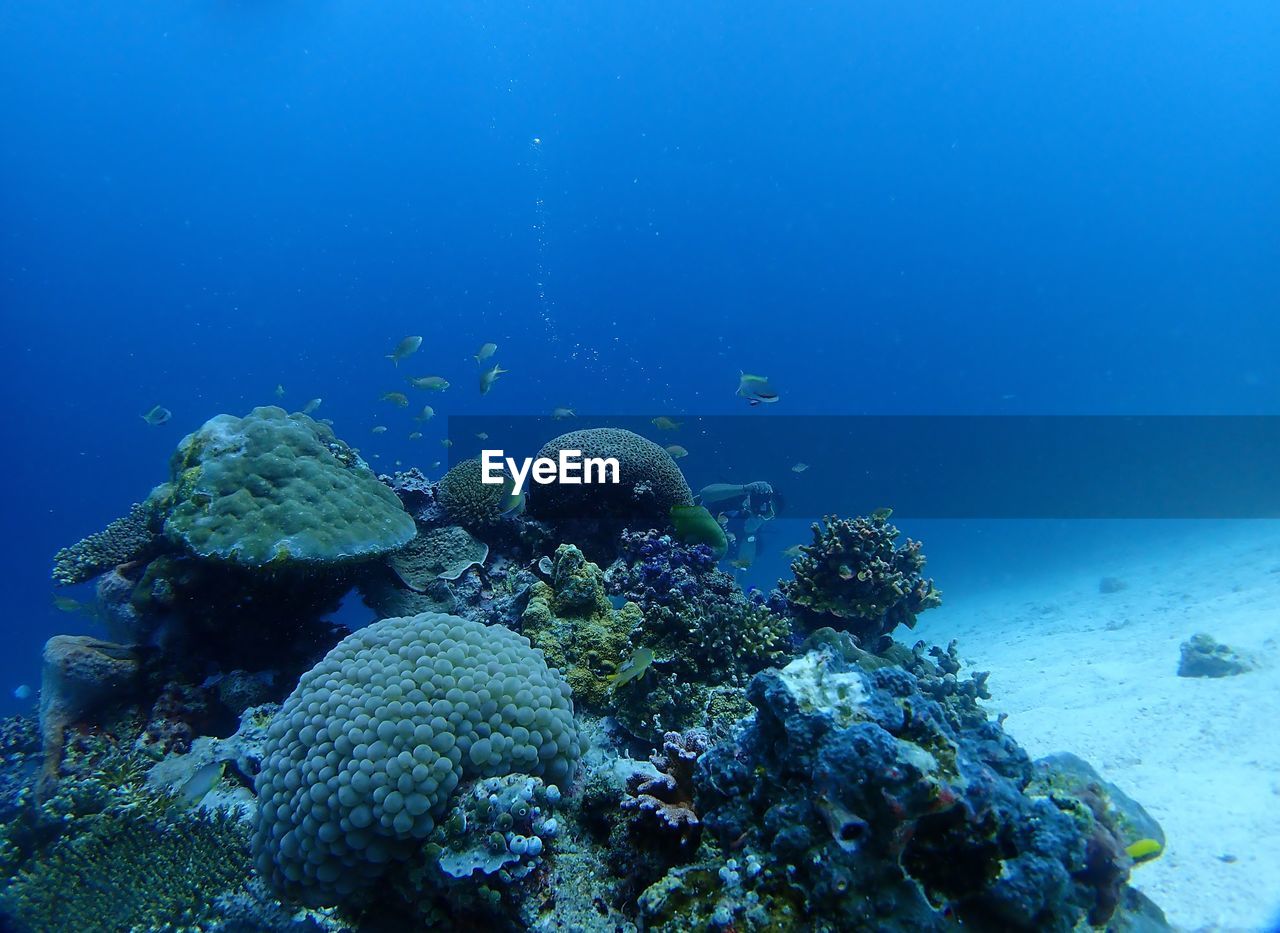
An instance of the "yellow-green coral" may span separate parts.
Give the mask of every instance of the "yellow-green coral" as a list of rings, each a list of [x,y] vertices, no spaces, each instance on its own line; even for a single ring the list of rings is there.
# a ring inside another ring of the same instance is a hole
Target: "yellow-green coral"
[[[522,632],[545,654],[548,665],[560,669],[572,688],[575,703],[596,713],[610,709],[613,699],[613,676],[632,654],[630,635],[642,619],[639,607],[630,602],[615,610],[605,591],[602,570],[595,564],[587,561],[577,547],[562,544],[557,550],[552,572],[552,584],[539,581],[531,588],[529,601],[521,619]]]

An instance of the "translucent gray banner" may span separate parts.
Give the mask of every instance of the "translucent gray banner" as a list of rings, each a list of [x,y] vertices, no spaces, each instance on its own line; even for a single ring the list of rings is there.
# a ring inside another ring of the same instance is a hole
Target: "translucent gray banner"
[[[516,458],[533,457],[544,442],[567,431],[601,427],[625,428],[669,448],[695,491],[713,484],[767,482],[776,491],[779,515],[792,518],[861,514],[886,506],[905,518],[1280,518],[1280,417],[1248,416],[865,416],[764,416],[653,416],[603,417],[451,416],[448,425],[452,463],[494,449]]]

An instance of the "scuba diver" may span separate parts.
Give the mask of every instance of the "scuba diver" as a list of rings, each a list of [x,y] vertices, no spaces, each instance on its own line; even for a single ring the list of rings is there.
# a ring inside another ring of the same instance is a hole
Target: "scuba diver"
[[[781,499],[769,482],[757,481],[745,484],[717,483],[701,488],[694,500],[707,509],[723,527],[729,540],[729,551],[733,556],[730,565],[742,570],[749,568],[754,561],[758,548],[759,532],[764,523],[775,519]]]

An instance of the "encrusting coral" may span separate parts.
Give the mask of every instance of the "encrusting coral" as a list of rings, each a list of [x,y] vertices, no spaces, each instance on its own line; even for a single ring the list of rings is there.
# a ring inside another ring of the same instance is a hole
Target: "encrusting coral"
[[[528,603],[520,619],[520,629],[546,657],[548,664],[562,671],[580,708],[600,713],[612,709],[614,681],[619,669],[631,655],[630,634],[641,621],[639,608],[631,602],[616,610],[606,592],[603,573],[597,565],[586,560],[581,551],[573,545],[561,545],[557,550],[550,573],[551,582],[537,581],[530,586]]]

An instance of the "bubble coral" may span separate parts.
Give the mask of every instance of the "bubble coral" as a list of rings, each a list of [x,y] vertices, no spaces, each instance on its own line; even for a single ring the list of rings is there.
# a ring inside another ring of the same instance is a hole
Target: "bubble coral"
[[[562,786],[571,778],[580,752],[568,685],[519,634],[450,615],[425,613],[416,616],[384,620],[350,634],[301,680],[272,723],[258,787],[259,811],[255,848],[258,870],[285,894],[311,905],[335,904],[380,877],[390,862],[408,858],[429,837],[460,779],[519,773],[537,776]]]

